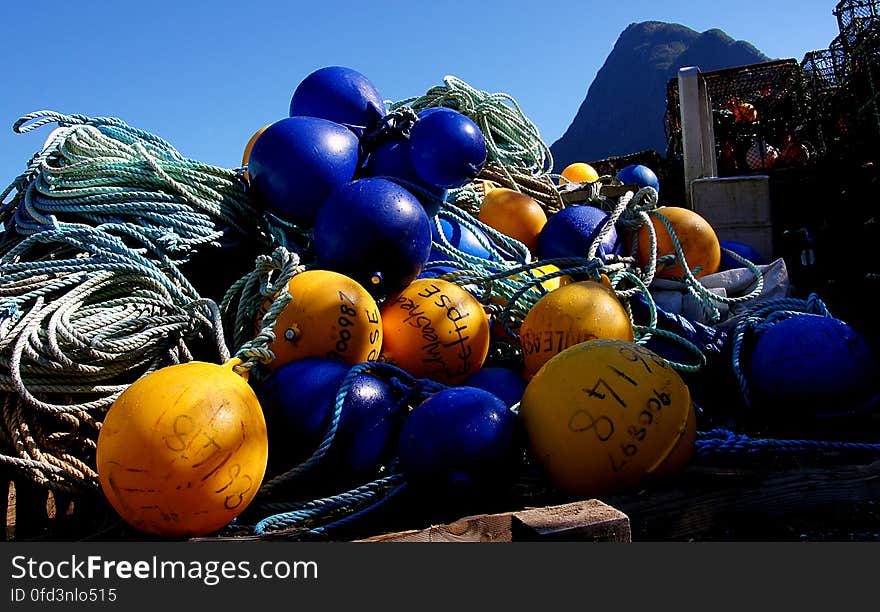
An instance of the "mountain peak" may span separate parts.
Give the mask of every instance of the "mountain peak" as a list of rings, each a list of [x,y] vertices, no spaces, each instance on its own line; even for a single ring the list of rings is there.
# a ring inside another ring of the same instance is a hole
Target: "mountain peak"
[[[705,71],[765,61],[769,59],[748,42],[735,40],[722,30],[714,28],[701,33],[680,24],[655,21],[631,23],[622,33],[591,86],[573,121],[563,136],[551,146],[557,172],[574,161],[593,161],[616,155],[623,155],[648,149],[665,152],[665,137],[663,121],[666,105],[666,84],[682,66],[698,66]]]

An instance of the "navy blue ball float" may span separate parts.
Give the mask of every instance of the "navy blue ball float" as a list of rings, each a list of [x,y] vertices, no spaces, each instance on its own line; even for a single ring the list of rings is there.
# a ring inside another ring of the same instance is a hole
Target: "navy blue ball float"
[[[746,259],[756,265],[766,265],[767,261],[754,248],[747,244],[736,241],[721,241],[720,246],[724,249],[729,250]],[[722,249],[719,271],[735,269],[745,267],[741,263],[737,261]]]
[[[655,173],[649,167],[642,165],[629,165],[619,171],[616,177],[619,180],[625,185],[633,185],[641,187],[652,187],[659,192],[659,180]]]
[[[483,259],[492,260],[494,259],[490,251],[480,242],[480,238],[490,245],[492,241],[478,228],[474,227],[473,230],[454,219],[450,219],[446,217],[440,217],[439,221],[444,237],[455,248],[469,255]],[[429,257],[429,261],[438,261],[449,260],[449,257],[437,249],[432,247]],[[435,224],[432,220],[431,227],[432,241],[440,244],[444,244]]]
[[[750,354],[748,375],[751,405],[769,412],[825,417],[857,413],[875,404],[879,390],[877,360],[866,340],[845,323],[835,318],[809,314],[798,314],[770,325],[758,338]]]
[[[520,401],[526,388],[526,383],[518,372],[507,368],[490,366],[482,368],[464,381],[462,385],[482,389],[498,397],[508,406],[512,406]]]
[[[266,415],[268,431],[272,442],[270,446],[280,470],[289,469],[312,454],[318,447],[329,427],[335,407],[336,396],[351,366],[334,360],[319,358],[309,358],[288,363],[274,371],[259,388],[259,398]],[[351,475],[370,474],[378,468],[397,429],[396,403],[390,388],[385,382],[367,373],[362,373],[355,377],[345,398],[336,435],[326,458],[326,465]]]
[[[359,141],[352,132],[339,124],[315,117],[292,117],[283,119],[269,126],[254,143],[248,162],[248,170],[250,185],[256,200],[268,212],[284,220],[307,228],[313,225],[318,209],[331,192],[351,181],[359,165]]]
[[[290,116],[307,116],[323,118],[351,128],[358,136],[376,127],[378,123],[387,113],[387,108],[380,94],[370,80],[359,72],[349,68],[337,66],[330,66],[318,70],[310,74],[297,86],[290,103]]]
[[[470,387],[452,387],[439,392],[426,399],[414,409],[405,422],[399,439],[398,454],[402,470],[411,480],[441,486],[469,486],[499,482],[512,472],[516,456],[517,417],[498,397],[484,390]]]
[[[567,257],[586,257],[593,242],[610,220],[609,215],[598,208],[588,205],[575,205],[563,209],[550,217],[538,236],[538,255],[540,259],[547,259]],[[603,260],[607,255],[618,251],[620,247],[616,230],[612,228],[610,232],[601,243],[596,256]]]
[[[446,108],[431,108],[419,113],[419,118],[411,130],[410,154],[413,167],[424,182],[439,188],[452,189],[460,187],[472,180],[479,174],[486,162],[487,152],[484,136],[478,126],[468,117],[454,110]]]
[[[435,216],[445,195],[445,190],[426,183],[419,177],[412,164],[410,156],[410,144],[408,140],[383,142],[370,154],[366,169],[366,174],[371,177],[391,177],[405,182],[403,186],[411,190],[424,207],[429,217]],[[422,194],[419,190],[424,190],[427,194]]]
[[[315,223],[314,246],[318,267],[347,275],[360,283],[370,292],[376,294],[388,294],[401,290],[417,277],[427,262],[431,247],[431,224],[423,207],[409,191],[390,180],[378,178],[363,178],[352,182],[334,192],[321,207]]]

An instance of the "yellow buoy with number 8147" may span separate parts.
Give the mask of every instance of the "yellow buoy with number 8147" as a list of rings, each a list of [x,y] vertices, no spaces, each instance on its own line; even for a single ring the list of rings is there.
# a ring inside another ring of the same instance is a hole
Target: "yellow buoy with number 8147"
[[[637,484],[650,474],[660,473],[667,475],[672,469],[680,469],[689,459],[694,437],[689,430],[695,429],[689,390],[678,374],[666,361],[654,353],[634,343],[610,339],[599,339],[572,346],[553,357],[536,373],[526,388],[519,409],[533,455],[559,490],[578,496],[593,496],[613,493]]]
[[[224,365],[193,362],[166,367],[144,376],[126,389],[115,401],[105,417],[97,441],[96,462],[101,487],[108,501],[126,522],[144,532],[172,537],[205,535],[223,527],[246,508],[256,494],[262,482],[267,464],[268,448],[265,420],[257,397],[246,381],[232,370],[234,360]]]

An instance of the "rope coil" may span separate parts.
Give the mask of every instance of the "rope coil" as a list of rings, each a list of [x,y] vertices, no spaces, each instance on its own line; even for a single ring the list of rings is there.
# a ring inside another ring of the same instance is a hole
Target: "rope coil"
[[[95,442],[103,415],[115,399],[137,378],[164,366],[191,360],[206,343],[223,362],[229,357],[217,304],[201,296],[179,267],[200,251],[231,246],[249,237],[265,235],[237,172],[186,159],[165,140],[116,119],[38,111],[20,118],[12,129],[21,134],[53,123],[59,126],[21,174],[2,192],[0,215],[5,230],[0,239],[0,390],[3,400],[1,462],[25,473],[36,482],[59,490],[96,490],[99,482],[93,467]]]

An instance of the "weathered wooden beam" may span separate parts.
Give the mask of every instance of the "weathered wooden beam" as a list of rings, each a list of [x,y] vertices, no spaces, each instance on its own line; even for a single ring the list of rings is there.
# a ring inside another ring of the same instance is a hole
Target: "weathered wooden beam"
[[[631,541],[629,519],[625,514],[597,500],[587,500],[563,505],[527,509],[523,511],[470,516],[445,525],[437,525],[424,529],[379,535],[357,541],[366,542],[496,542],[557,540],[562,541],[609,541],[626,542]]]

